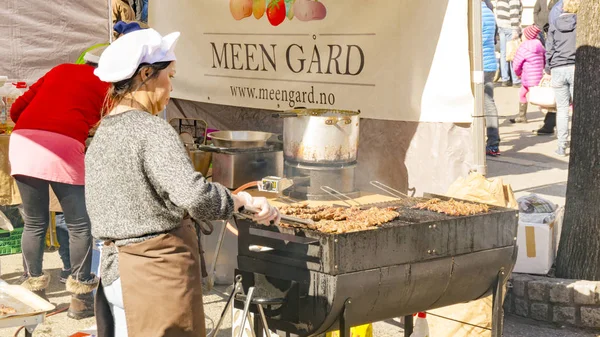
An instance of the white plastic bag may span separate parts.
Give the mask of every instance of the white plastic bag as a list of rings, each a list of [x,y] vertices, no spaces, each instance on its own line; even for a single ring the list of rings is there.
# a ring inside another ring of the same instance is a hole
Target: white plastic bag
[[[511,62],[513,61],[521,42],[519,39],[514,39],[512,40],[507,42],[506,49],[506,61]]]
[[[549,81],[543,79],[538,86],[532,87],[529,89],[528,100],[529,103],[545,108],[552,108],[556,107],[556,103],[554,89],[550,85]]]
[[[519,213],[554,213],[558,207],[557,205],[552,202],[537,195],[532,193],[526,196],[518,198],[517,201],[519,208]]]

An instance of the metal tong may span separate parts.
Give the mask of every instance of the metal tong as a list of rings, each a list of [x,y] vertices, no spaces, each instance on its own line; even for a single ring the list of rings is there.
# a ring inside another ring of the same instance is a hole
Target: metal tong
[[[378,181],[370,181],[370,184],[395,198],[400,199],[409,198],[410,196],[389,186]]]
[[[350,207],[362,206],[362,204],[356,200],[343,193],[336,190],[328,186],[321,186],[320,189],[325,192],[343,202],[349,206]],[[352,205],[352,204],[348,202],[351,201],[357,204],[358,205]]]
[[[288,222],[304,225],[309,226],[311,226],[315,224],[313,220],[294,217],[285,215],[281,215],[281,220]],[[241,215],[252,220],[253,216],[259,213],[261,211],[257,209],[249,206],[244,206],[237,212]],[[273,222],[270,223],[273,224]]]

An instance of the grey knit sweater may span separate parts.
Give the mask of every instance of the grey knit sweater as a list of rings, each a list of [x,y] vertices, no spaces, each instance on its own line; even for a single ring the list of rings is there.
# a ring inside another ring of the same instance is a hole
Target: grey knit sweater
[[[233,214],[233,201],[230,193],[224,186],[207,182],[201,174],[195,171],[176,131],[164,120],[141,111],[129,111],[103,119],[86,154],[86,204],[92,226],[92,234],[97,239],[114,241],[117,247],[143,241],[173,229],[180,225],[182,219],[186,211],[193,219],[204,220],[227,219]],[[102,266],[101,278],[104,286],[109,285],[119,277],[117,248],[104,246],[102,254]]]

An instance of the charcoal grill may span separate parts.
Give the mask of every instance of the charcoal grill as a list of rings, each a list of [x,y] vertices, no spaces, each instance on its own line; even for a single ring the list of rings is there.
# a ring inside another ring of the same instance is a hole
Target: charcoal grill
[[[237,221],[239,231],[238,266],[235,274],[243,276],[242,286],[245,291],[254,287],[254,303],[262,303],[262,308],[255,306],[255,332],[262,333],[262,320],[258,318],[259,309],[263,309],[268,327],[285,335],[312,336],[339,329],[342,336],[350,337],[349,330],[352,326],[403,316],[410,319],[404,336],[409,336],[413,313],[478,299],[494,293],[492,337],[502,337],[502,308],[503,288],[516,260],[517,211],[491,206],[488,214],[456,217],[410,208],[425,198],[409,198],[398,202],[372,205],[380,207],[397,207],[401,214],[398,219],[371,230],[339,234],[327,234],[307,229],[261,226],[243,218]],[[240,308],[244,307],[243,298],[238,298],[234,306]],[[258,251],[255,246],[270,247]]]

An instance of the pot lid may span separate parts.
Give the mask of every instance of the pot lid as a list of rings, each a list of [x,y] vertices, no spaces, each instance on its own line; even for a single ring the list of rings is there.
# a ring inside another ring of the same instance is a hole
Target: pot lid
[[[268,132],[254,131],[215,131],[208,134],[209,137],[214,140],[232,141],[239,142],[266,142],[271,138],[273,134]]]

